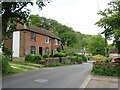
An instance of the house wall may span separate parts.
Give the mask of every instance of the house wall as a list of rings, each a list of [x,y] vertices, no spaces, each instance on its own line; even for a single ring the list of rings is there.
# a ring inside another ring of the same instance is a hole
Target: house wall
[[[39,34],[36,33],[36,41],[32,41],[31,38],[31,32],[27,30],[22,30],[20,31],[16,31],[13,33],[13,37],[12,39],[8,39],[4,41],[5,48],[6,47],[7,47],[12,50],[14,51],[13,56],[14,57],[22,57],[26,55],[31,53],[31,46],[35,46],[36,48],[36,54],[39,54],[39,47],[42,47],[42,55],[45,55],[45,48],[48,47],[49,49],[49,55],[53,54],[52,53],[52,50],[54,50],[58,48],[59,46],[59,42],[58,45],[55,45],[55,39],[51,38],[48,40],[50,40],[49,43],[47,43],[45,42],[46,38],[46,36]]]
[[[111,57],[120,56],[119,54],[115,53],[110,53],[109,56]]]
[[[31,46],[35,46],[36,48],[36,54],[39,54],[39,47],[42,47],[42,55],[45,55],[45,48],[48,47],[49,49],[49,55],[53,54],[52,53],[52,49],[57,49],[59,45],[60,44],[57,45],[56,46],[54,41],[55,39],[50,38],[49,41],[50,39],[49,43],[47,43],[45,42],[46,38],[46,36],[39,34],[36,33],[36,41],[32,41],[31,38],[31,32],[26,30],[22,30],[20,33],[20,56],[23,56],[30,53],[31,51],[30,50]]]

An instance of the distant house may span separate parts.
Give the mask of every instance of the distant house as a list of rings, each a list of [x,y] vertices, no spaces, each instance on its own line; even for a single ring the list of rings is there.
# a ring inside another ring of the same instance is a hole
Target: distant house
[[[28,26],[22,25],[18,23],[16,27],[16,31],[13,32],[12,39],[9,39],[5,40],[4,45],[5,43],[5,46],[11,49],[12,49],[13,53],[13,57],[22,57],[28,54],[36,54],[47,55],[45,54],[49,55],[54,54],[59,46],[60,46],[61,42],[60,43],[60,38],[56,36],[53,32],[53,30],[51,27],[50,30],[43,30],[42,28],[30,25]]]
[[[82,54],[86,55],[86,52],[85,47],[84,49],[80,50],[79,54]]]
[[[118,54],[118,50],[115,48],[109,51],[109,56],[111,57],[120,56],[120,54]]]

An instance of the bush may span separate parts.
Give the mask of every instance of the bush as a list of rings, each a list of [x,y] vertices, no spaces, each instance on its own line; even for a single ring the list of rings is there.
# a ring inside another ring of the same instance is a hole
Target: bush
[[[87,59],[85,55],[81,54],[74,54],[74,56],[81,57],[82,59],[82,61],[87,62]]]
[[[25,57],[25,61],[28,61],[33,62],[33,55],[31,54],[27,54]]]
[[[113,58],[110,57],[106,59],[105,62],[111,62]]]
[[[54,54],[54,57],[66,57],[67,56],[66,53],[62,52],[58,52]]]
[[[1,58],[2,64],[2,73],[4,74],[8,74],[12,73],[12,69],[13,69],[8,62],[9,62],[9,58],[5,57],[7,56],[1,55],[0,56],[2,59]]]
[[[97,55],[93,56],[93,59],[97,61],[105,61],[107,58],[104,56],[100,55]]]
[[[40,61],[42,58],[42,56],[40,55],[35,55],[29,54],[25,56],[25,61],[33,62],[38,63],[40,63]]]
[[[69,57],[73,63],[82,63],[82,58],[77,56],[71,56]]]
[[[100,62],[98,61],[94,63],[92,73],[96,75],[100,75],[109,76],[119,76],[119,72],[118,74],[119,68],[119,64],[113,63],[108,62],[110,63],[103,62]]]
[[[43,58],[48,58],[50,56],[48,55],[43,55]]]
[[[40,63],[40,61],[42,58],[42,56],[40,55],[35,55],[34,54],[33,59],[35,63]]]

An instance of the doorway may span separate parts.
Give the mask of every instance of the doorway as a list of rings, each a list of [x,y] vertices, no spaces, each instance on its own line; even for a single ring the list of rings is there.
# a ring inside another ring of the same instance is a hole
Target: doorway
[[[42,47],[39,47],[39,54],[42,55]]]

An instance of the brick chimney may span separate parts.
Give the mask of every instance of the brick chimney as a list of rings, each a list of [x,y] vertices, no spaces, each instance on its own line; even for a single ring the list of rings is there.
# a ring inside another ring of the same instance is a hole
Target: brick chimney
[[[52,33],[54,33],[53,28],[54,27],[50,27],[49,31]]]

